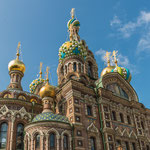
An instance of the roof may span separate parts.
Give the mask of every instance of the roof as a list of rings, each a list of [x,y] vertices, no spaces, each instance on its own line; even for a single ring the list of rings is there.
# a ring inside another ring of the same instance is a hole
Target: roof
[[[69,123],[69,121],[67,117],[61,115],[55,114],[54,114],[51,112],[46,112],[44,113],[43,113],[36,115],[32,121],[32,122],[45,121],[54,121],[58,122]]]

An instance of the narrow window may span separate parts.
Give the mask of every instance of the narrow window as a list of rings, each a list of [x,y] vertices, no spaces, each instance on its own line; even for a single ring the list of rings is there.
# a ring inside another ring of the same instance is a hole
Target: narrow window
[[[112,120],[116,121],[116,112],[114,111],[112,111]]]
[[[35,150],[40,150],[40,135],[38,133],[35,138]]]
[[[51,150],[55,150],[55,135],[56,134],[52,133],[50,135],[50,148]]]
[[[20,123],[17,125],[17,129],[16,140],[16,150],[23,150],[24,146],[24,137],[23,133],[24,129],[24,125]]]
[[[68,143],[68,137],[69,136],[65,135],[64,136],[63,143],[64,143],[63,147],[64,145],[64,150],[68,150],[68,146],[69,148]]]
[[[136,150],[135,143],[132,143],[132,150]]]
[[[89,116],[92,116],[92,107],[91,106],[87,106],[87,112]]]
[[[127,141],[125,143],[125,150],[129,150],[129,145]]]
[[[130,116],[127,116],[128,125],[129,124],[131,124],[131,121]]]
[[[73,69],[75,73],[77,69],[76,62],[73,63]]]
[[[2,123],[0,127],[0,149],[5,149],[7,144],[7,134],[8,124],[6,123]]]
[[[78,67],[79,72],[81,72],[81,62],[80,64],[79,62]]]
[[[147,146],[146,144],[146,150],[149,150],[150,149],[148,144]]]
[[[123,115],[124,114],[120,113],[120,119],[123,124],[124,122],[124,120]]]
[[[89,77],[93,77],[92,67],[92,63],[90,61],[88,64],[88,75]]]
[[[94,137],[92,137],[90,138],[91,150],[96,150],[96,142]]]
[[[145,129],[144,126],[143,120],[142,122],[141,120],[141,124],[143,131]]]

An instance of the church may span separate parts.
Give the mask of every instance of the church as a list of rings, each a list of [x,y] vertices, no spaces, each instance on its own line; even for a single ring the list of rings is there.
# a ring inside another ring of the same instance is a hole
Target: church
[[[20,43],[18,43],[16,58],[8,63],[8,68],[10,78],[10,82],[8,86],[4,91],[0,92],[0,150],[150,150],[150,110],[146,108],[143,104],[139,102],[137,94],[135,90],[130,83],[132,77],[129,69],[119,65],[117,57],[117,51],[109,52],[106,51],[105,59],[107,60],[107,67],[100,71],[102,75],[98,76],[98,67],[94,55],[87,45],[85,41],[81,39],[78,33],[80,28],[80,23],[74,15],[74,9],[71,10],[71,19],[69,20],[67,25],[69,33],[69,41],[67,41],[58,49],[59,63],[57,69],[58,85],[54,86],[49,83],[49,68],[46,69],[47,75],[46,80],[42,76],[42,63],[40,63],[40,70],[38,79],[33,79],[29,87],[29,92],[24,91],[21,84],[25,71],[25,64],[19,59],[20,51]]]

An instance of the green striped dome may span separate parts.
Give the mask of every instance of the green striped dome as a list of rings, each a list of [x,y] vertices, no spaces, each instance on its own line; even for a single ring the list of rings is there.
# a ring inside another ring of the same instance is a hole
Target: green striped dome
[[[36,115],[32,121],[32,122],[45,121],[54,121],[58,122],[69,123],[69,121],[67,117],[61,115],[55,114],[54,114],[51,112],[46,112],[44,113],[43,113]]]

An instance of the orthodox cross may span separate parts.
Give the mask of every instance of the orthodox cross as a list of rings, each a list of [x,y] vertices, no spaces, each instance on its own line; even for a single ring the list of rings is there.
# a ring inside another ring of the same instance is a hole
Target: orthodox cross
[[[72,20],[74,18],[75,14],[75,8],[72,8],[71,13]]]
[[[46,80],[49,81],[48,75],[49,73],[49,69],[51,68],[47,67],[46,70],[46,75],[47,73],[46,78]]]
[[[114,57],[114,61],[116,65],[117,66],[118,66],[117,63],[118,63],[117,58],[117,53],[119,52],[114,50],[113,53],[112,57],[113,56]]]
[[[107,61],[107,65],[110,66],[110,56],[111,52],[106,51],[106,55],[104,57]]]
[[[17,51],[17,55],[16,53],[17,57],[17,61],[19,58],[19,54],[20,56],[19,52],[21,45],[20,41],[19,43],[18,41]]]
[[[39,75],[40,73],[40,78],[42,78],[42,67],[43,63],[41,61],[40,64],[40,70]]]

